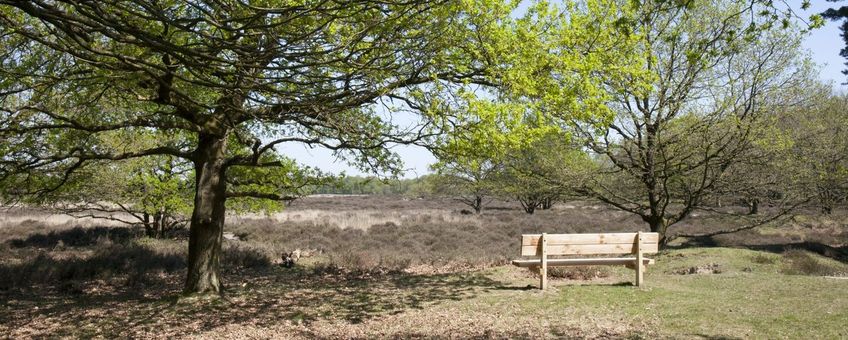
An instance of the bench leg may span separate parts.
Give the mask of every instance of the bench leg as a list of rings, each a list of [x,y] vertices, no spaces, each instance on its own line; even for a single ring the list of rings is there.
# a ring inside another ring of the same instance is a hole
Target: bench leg
[[[546,234],[542,232],[541,241],[541,252],[540,279],[540,289],[545,290],[547,286],[547,259]]]
[[[643,259],[643,255],[641,247],[641,232],[638,232],[636,238],[636,270],[636,279],[635,286],[641,286],[643,280],[644,266]]]
[[[543,264],[539,267],[540,283],[540,288],[541,290],[545,290],[547,286],[547,263]]]

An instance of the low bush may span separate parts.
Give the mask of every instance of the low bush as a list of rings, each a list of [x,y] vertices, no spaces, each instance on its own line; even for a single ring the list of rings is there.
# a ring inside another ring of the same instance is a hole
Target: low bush
[[[78,226],[71,227],[73,228],[58,230],[52,230],[46,233],[34,233],[22,239],[12,239],[8,241],[11,246],[17,248],[33,247],[38,248],[52,248],[57,246],[74,247],[83,247],[92,246],[105,240],[118,243],[125,243],[135,236],[133,232],[130,228],[115,227],[95,227],[85,228]]]
[[[31,237],[26,240],[40,240],[25,248],[18,248],[21,244],[16,244],[5,251],[14,253],[13,257],[21,259],[15,262],[8,258],[0,263],[0,289],[24,288],[32,285],[43,284],[52,284],[58,287],[74,287],[76,282],[96,279],[133,285],[149,282],[151,275],[158,273],[172,273],[186,268],[187,242],[181,241],[141,238],[119,243],[108,237],[100,236],[91,243],[87,241],[81,242],[84,238],[71,238],[68,243],[75,246],[61,246],[67,238],[60,238],[51,250],[41,247],[53,243],[39,241],[49,238]],[[271,253],[260,247],[244,244],[226,244],[222,250],[221,263],[224,270],[247,268],[256,268],[269,266],[272,261]],[[111,234],[122,234],[121,228],[112,228]],[[74,230],[73,235],[83,235]]]
[[[777,263],[778,259],[776,257],[763,254],[759,254],[752,256],[752,258],[751,259],[753,263],[762,264],[773,264]]]
[[[598,266],[562,266],[558,267],[552,267],[548,268],[548,277],[572,280],[590,280],[609,277],[611,273],[608,267]]]
[[[476,267],[506,264],[518,256],[518,245],[521,234],[544,232],[550,233],[609,232],[635,230],[639,222],[631,219],[626,215],[565,214],[552,211],[545,211],[535,215],[527,215],[518,210],[496,210],[473,216],[463,216],[456,210],[434,210],[429,208],[418,210],[412,209],[395,213],[397,221],[371,225],[361,228],[340,228],[337,223],[321,216],[314,216],[313,221],[304,221],[296,218],[281,220],[273,217],[235,220],[226,226],[228,231],[240,236],[245,242],[260,245],[276,258],[295,249],[313,249],[326,256],[339,267],[351,270],[365,270],[378,267],[384,270],[401,270],[417,266],[455,267],[459,263]],[[372,210],[351,210],[346,212],[336,208],[331,214],[356,219],[356,213],[372,214]],[[297,211],[289,211],[287,216],[299,216]]]
[[[263,249],[249,245],[231,244],[226,244],[222,249],[221,266],[226,269],[243,268],[257,268],[269,266],[272,262],[272,254]]]
[[[102,242],[91,247],[90,253],[70,253],[58,251],[52,252],[38,250],[19,263],[6,263],[0,264],[0,289],[21,288],[36,284],[53,284],[95,279],[102,279],[106,280],[120,278],[133,277],[138,280],[147,273],[160,271],[171,272],[185,267],[185,256],[180,253],[164,253],[136,243],[118,244],[107,242]]]
[[[796,275],[827,276],[843,274],[837,266],[824,262],[812,256],[807,252],[801,250],[793,249],[783,253],[785,264],[781,271],[785,274]]]

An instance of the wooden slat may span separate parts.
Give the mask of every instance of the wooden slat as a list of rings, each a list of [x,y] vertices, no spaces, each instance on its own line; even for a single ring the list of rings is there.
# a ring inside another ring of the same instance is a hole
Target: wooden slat
[[[547,259],[547,266],[570,266],[593,265],[635,265],[637,259],[632,257],[628,257],[626,258],[592,258],[570,259]],[[529,259],[525,260],[513,260],[512,264],[519,267],[531,267],[540,266],[541,260],[539,259]],[[643,265],[651,265],[655,263],[654,259],[643,258]]]
[[[546,234],[547,242],[549,246],[554,245],[580,245],[585,244],[589,245],[598,244],[634,244],[637,233],[588,233],[586,234]],[[522,237],[522,246],[534,246],[539,244],[541,234],[524,234]],[[642,239],[644,244],[659,243],[659,237],[658,233],[642,233]]]
[[[606,244],[584,245],[554,245],[547,243],[547,256],[558,255],[582,255],[605,254],[635,254],[635,243],[623,244]],[[541,256],[540,247],[536,246],[522,246],[521,251],[521,256]],[[658,252],[658,244],[644,244],[642,249],[643,253],[654,253]]]

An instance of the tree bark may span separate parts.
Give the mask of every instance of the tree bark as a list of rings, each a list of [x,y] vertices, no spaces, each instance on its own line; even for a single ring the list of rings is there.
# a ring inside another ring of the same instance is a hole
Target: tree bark
[[[643,216],[643,220],[645,220],[649,224],[651,232],[655,232],[659,234],[659,244],[660,248],[665,248],[669,240],[666,235],[668,226],[668,221],[664,218],[660,216],[649,216],[647,217]]]
[[[154,214],[153,229],[154,238],[158,239],[162,238],[162,215],[158,212]]]
[[[226,136],[218,136],[201,134],[199,138],[195,164],[196,189],[193,212],[191,217],[190,230],[187,279],[185,284],[184,293],[189,294],[221,294],[223,290],[218,274],[225,214],[226,189],[225,170]]]
[[[143,213],[143,225],[145,229],[145,235],[152,238],[155,237],[154,232],[154,228],[150,220],[150,216],[147,212]]]
[[[534,214],[535,210],[539,206],[539,202],[536,198],[528,196],[523,196],[525,197],[520,196],[518,199],[522,206],[522,207],[527,214]]]
[[[542,210],[547,210],[551,209],[554,204],[554,199],[550,197],[547,197],[542,200],[541,205]]]
[[[822,190],[820,188],[819,195],[819,200],[821,205],[821,209],[822,213],[828,215],[832,214],[835,198],[828,189]]]
[[[755,198],[749,201],[749,211],[748,215],[757,215],[759,210],[759,199]]]

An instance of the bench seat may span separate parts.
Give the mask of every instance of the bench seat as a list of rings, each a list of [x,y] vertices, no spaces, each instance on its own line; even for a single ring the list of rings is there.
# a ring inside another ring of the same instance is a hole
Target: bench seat
[[[613,233],[559,234],[522,234],[520,259],[512,261],[513,265],[520,267],[538,268],[540,276],[540,288],[544,290],[547,285],[547,277],[548,267],[557,266],[607,265],[622,265],[635,270],[636,274],[635,286],[640,286],[643,281],[643,275],[647,265],[654,264],[654,260],[646,258],[643,254],[657,253],[659,248],[659,233],[650,233],[638,232],[634,233]],[[583,258],[549,258],[552,256],[588,256]],[[620,256],[635,255],[632,257],[593,257],[593,255]]]
[[[637,259],[634,257],[628,257],[624,258],[585,258],[563,259],[548,259],[546,263],[550,266],[569,266],[592,265],[631,265],[635,266]],[[527,259],[525,260],[513,260],[512,264],[519,267],[532,267],[541,265],[541,259]],[[651,265],[655,263],[654,259],[643,258],[643,265]]]

